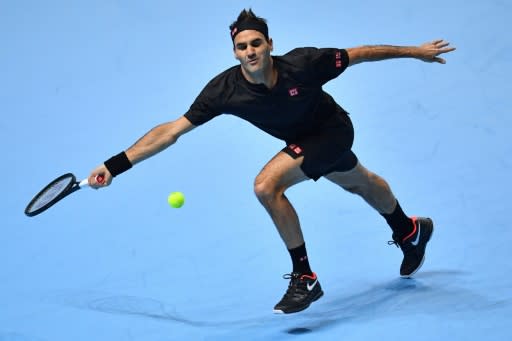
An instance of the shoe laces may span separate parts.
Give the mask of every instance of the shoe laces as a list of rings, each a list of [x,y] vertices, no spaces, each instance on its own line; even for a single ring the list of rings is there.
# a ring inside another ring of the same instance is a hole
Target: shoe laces
[[[392,240],[388,241],[388,245],[394,245],[398,248],[400,248],[400,245],[399,240],[400,240],[396,235],[394,232],[392,235]]]
[[[417,231],[416,224],[417,217],[413,217],[412,219],[414,227],[412,233],[411,231],[409,235],[403,236],[398,236],[394,233],[393,232],[392,239],[393,240],[388,241],[388,245],[393,245],[393,244],[398,248],[402,248],[406,244],[405,239],[413,238],[411,237],[416,234]],[[402,242],[399,241],[401,240]]]
[[[401,249],[404,254],[404,256],[406,256],[410,254],[415,252],[416,248],[411,244],[403,243],[398,242],[400,241],[393,240],[387,241],[388,245],[395,245],[396,247]]]
[[[291,272],[293,273],[285,274],[283,275],[283,279],[298,280],[302,280],[304,276],[312,279],[314,279],[316,278],[316,274],[313,273],[311,276],[297,272]]]
[[[291,280],[290,281],[290,285],[295,282],[296,282],[301,279],[301,274],[297,272],[294,272],[286,274],[283,275],[283,279]]]
[[[390,245],[394,245],[398,248],[400,248],[399,244],[398,242],[394,240],[391,240],[387,242],[389,246]]]
[[[290,280],[287,291],[284,296],[294,296],[298,294],[300,295],[306,290],[305,285],[305,281],[302,281],[302,277],[305,276],[300,273],[296,272],[294,272],[287,274],[283,275],[283,279],[287,279]]]

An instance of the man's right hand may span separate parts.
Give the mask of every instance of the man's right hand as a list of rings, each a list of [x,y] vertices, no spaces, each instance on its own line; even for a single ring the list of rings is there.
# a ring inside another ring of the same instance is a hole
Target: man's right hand
[[[90,174],[88,178],[88,181],[91,188],[97,189],[109,186],[111,183],[113,178],[111,174],[105,166],[104,163],[93,170]]]

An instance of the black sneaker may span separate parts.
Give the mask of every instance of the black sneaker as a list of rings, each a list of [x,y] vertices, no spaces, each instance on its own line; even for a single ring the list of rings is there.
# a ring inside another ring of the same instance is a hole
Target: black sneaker
[[[311,276],[293,272],[293,273],[284,275],[283,279],[290,279],[290,282],[287,291],[279,303],[274,308],[273,313],[285,313],[283,314],[293,313],[301,311],[309,307],[311,303],[319,299],[323,294],[320,284],[315,273]]]
[[[416,217],[411,217],[414,225],[414,230],[408,235],[401,240],[398,240],[393,234],[393,240],[387,243],[391,245],[394,244],[402,249],[404,256],[400,269],[400,277],[409,278],[421,268],[425,258],[425,248],[433,233],[433,222],[430,218]]]

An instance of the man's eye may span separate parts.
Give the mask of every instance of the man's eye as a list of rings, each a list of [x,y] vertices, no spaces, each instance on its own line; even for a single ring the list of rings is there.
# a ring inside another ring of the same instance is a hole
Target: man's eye
[[[251,44],[252,47],[259,47],[262,43],[262,41],[260,40],[254,40],[256,41],[252,41]]]
[[[245,50],[247,48],[247,44],[237,44],[237,49],[240,50]]]

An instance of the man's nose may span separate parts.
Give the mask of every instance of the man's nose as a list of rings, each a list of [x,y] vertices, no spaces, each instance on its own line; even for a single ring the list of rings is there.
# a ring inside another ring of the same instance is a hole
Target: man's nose
[[[255,57],[256,53],[256,49],[253,47],[249,46],[247,50],[247,55],[249,58],[254,57]]]

